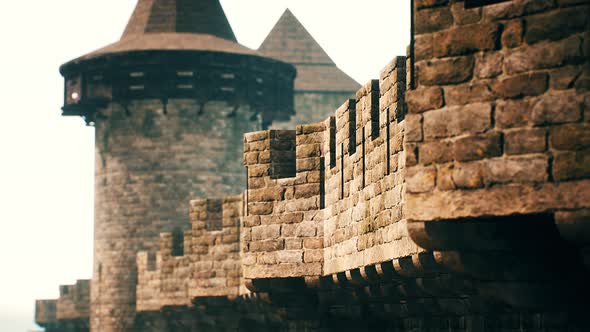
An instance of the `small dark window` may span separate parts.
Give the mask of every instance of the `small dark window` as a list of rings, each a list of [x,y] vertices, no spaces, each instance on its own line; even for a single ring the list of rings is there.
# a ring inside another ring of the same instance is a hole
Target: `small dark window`
[[[172,256],[183,256],[184,254],[184,232],[179,228],[175,228],[173,232],[172,233]]]

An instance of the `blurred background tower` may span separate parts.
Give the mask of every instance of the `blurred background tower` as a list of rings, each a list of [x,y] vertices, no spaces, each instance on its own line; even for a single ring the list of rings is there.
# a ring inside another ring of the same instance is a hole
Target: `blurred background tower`
[[[95,217],[94,270],[91,289],[90,325],[92,331],[129,331],[134,321],[136,289],[136,252],[144,250],[154,250],[160,233],[188,229],[188,202],[190,198],[200,196],[219,196],[238,193],[245,188],[245,174],[242,163],[242,133],[263,129],[273,122],[288,120],[293,114],[293,83],[295,71],[292,65],[262,56],[238,43],[218,0],[140,0],[120,41],[67,63],[60,68],[65,80],[65,103],[62,115],[83,117],[86,123],[95,127]]]

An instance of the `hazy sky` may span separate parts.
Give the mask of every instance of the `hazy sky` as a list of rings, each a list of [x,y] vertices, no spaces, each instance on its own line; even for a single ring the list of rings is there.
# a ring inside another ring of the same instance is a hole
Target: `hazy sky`
[[[1,2],[0,7],[0,30],[2,45],[0,61],[0,179],[0,331],[7,332],[31,330],[35,298],[54,298],[58,296],[58,285],[74,283],[76,279],[90,278],[92,263],[94,128],[86,127],[81,119],[60,117],[60,110],[63,100],[63,81],[58,72],[59,65],[71,59],[118,40],[137,0],[20,0]],[[397,55],[404,55],[409,39],[409,0],[220,0],[240,43],[254,49],[258,47],[286,7],[290,8],[339,66],[343,70],[361,83],[377,77],[381,68]]]

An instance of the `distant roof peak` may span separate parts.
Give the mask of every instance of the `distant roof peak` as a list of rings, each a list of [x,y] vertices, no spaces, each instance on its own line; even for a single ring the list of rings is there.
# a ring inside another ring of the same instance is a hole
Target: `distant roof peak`
[[[220,0],[138,0],[136,7],[121,38],[122,39],[130,38],[151,33],[187,33],[206,34],[232,41],[237,42],[235,35],[219,1]]]
[[[360,86],[355,80],[339,69],[333,61],[291,11],[287,8],[264,41],[258,51],[263,55],[293,64],[297,69],[297,77],[295,83],[295,91],[302,91],[355,92]]]
[[[333,61],[314,38],[292,12],[288,7],[282,15],[258,50],[262,53],[267,56],[295,64],[325,64],[334,65]]]

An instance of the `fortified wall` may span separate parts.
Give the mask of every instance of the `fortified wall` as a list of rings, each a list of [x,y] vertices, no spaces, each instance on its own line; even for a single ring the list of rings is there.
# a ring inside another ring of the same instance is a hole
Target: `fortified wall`
[[[298,126],[293,130],[264,130],[244,135],[244,161],[248,181],[243,195],[190,201],[190,231],[161,234],[159,251],[138,253],[137,314],[134,327],[137,331],[446,331],[461,332],[532,331],[587,331],[590,327],[583,303],[590,293],[590,117],[590,0],[513,0],[482,6],[483,1],[416,0],[414,10],[414,40],[408,57],[397,57],[382,71],[379,79],[370,81],[323,122]],[[55,302],[38,302],[37,322],[48,322],[56,310]]]

